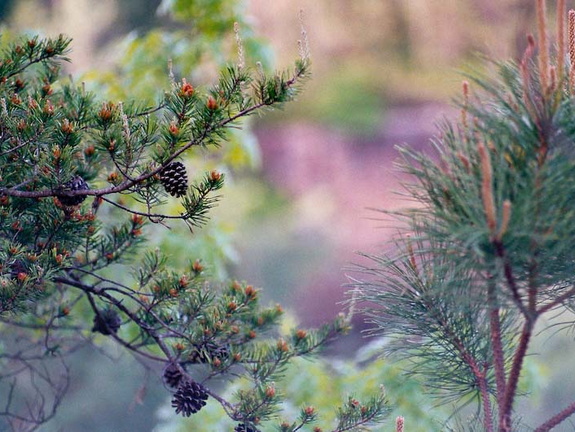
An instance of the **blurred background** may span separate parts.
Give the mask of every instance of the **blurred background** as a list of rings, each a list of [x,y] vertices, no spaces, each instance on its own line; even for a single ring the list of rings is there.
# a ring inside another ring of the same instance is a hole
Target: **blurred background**
[[[227,171],[230,179],[211,223],[193,240],[181,236],[182,230],[152,230],[152,241],[174,254],[175,266],[179,256],[202,258],[216,277],[244,279],[263,289],[266,301],[281,303],[289,312],[292,320],[307,326],[319,326],[340,312],[352,264],[363,262],[357,252],[375,253],[382,250],[394,229],[376,210],[408,206],[398,194],[402,176],[392,167],[398,156],[394,146],[405,143],[424,150],[438,122],[458,116],[459,112],[450,102],[460,94],[462,71],[477,69],[483,56],[518,59],[525,46],[525,35],[534,29],[534,0],[32,0],[0,1],[0,8],[4,38],[20,33],[51,35],[64,33],[74,38],[67,71],[105,99],[122,100],[135,96],[154,101],[169,84],[166,64],[171,57],[177,80],[184,76],[195,85],[210,85],[219,66],[237,59],[232,22],[239,21],[249,66],[261,61],[266,69],[289,67],[297,57],[301,31],[298,11],[302,10],[313,61],[312,77],[297,101],[246,124],[214,158],[206,154],[188,163],[201,171],[213,165]],[[151,390],[143,405],[131,404],[143,378],[131,366],[133,360],[112,352],[113,362],[90,362],[95,353],[86,352],[74,383],[72,400],[46,429],[68,431],[191,430],[155,414],[166,401],[165,393]],[[542,345],[550,361],[529,363],[537,405],[524,407],[526,419],[536,419],[546,410],[553,412],[563,405],[561,395],[542,383],[562,379],[548,376],[552,370],[566,371],[567,365],[554,363],[554,353],[565,353]],[[329,349],[330,358],[353,358],[367,341],[360,335],[363,325],[359,316],[352,334]],[[109,384],[107,380],[126,382],[121,390]],[[434,430],[429,425],[409,430]],[[564,391],[575,394],[575,384]],[[93,395],[106,395],[88,399],[86,389]],[[405,400],[412,410],[415,400]]]

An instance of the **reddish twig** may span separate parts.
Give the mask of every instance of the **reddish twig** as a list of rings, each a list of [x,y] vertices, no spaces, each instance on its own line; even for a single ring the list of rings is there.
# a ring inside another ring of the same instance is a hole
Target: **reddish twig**
[[[551,430],[569,417],[575,413],[575,402],[574,402],[557,414],[535,429],[534,432],[547,432]]]

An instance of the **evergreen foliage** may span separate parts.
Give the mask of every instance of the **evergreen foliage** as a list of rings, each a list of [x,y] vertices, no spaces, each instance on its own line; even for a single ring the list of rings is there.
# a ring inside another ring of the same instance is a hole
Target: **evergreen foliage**
[[[402,222],[389,254],[370,257],[373,261],[361,270],[373,276],[357,283],[352,292],[354,301],[368,301],[367,317],[375,330],[390,336],[389,351],[409,360],[409,372],[421,379],[441,403],[455,403],[458,409],[470,402],[478,402],[478,416],[470,427],[460,422],[456,430],[480,430],[505,432],[531,429],[522,424],[514,409],[527,354],[538,324],[561,311],[573,311],[575,303],[574,268],[575,257],[571,242],[575,238],[574,163],[575,130],[573,126],[575,61],[575,11],[569,11],[569,51],[564,36],[565,3],[558,1],[558,20],[557,51],[550,55],[544,1],[538,0],[538,43],[531,35],[521,62],[493,63],[498,78],[474,74],[464,83],[460,122],[444,124],[434,143],[435,157],[405,147],[400,149],[403,157],[402,168],[416,180],[405,186],[407,196],[417,204],[412,208],[392,214]],[[539,432],[550,430],[575,413],[575,401],[567,402],[568,406],[535,428]],[[571,321],[563,324],[568,328],[575,324]]]
[[[276,329],[283,312],[280,306],[261,307],[258,289],[235,280],[221,285],[209,280],[200,261],[192,259],[184,270],[170,267],[170,258],[155,250],[146,250],[145,225],[184,222],[191,230],[203,226],[224,185],[224,174],[211,170],[189,185],[181,157],[199,150],[209,150],[225,142],[228,132],[247,116],[292,100],[309,71],[306,41],[302,41],[302,55],[291,71],[268,75],[248,69],[241,61],[224,69],[217,84],[204,90],[184,80],[175,81],[156,106],[133,102],[102,101],[81,86],[60,77],[59,68],[69,48],[70,40],[62,36],[55,39],[26,38],[6,49],[0,62],[0,326],[4,338],[0,351],[0,382],[3,386],[1,416],[13,430],[32,430],[54,416],[70,382],[65,356],[88,344],[100,345],[111,339],[136,357],[147,368],[163,371],[163,379],[174,394],[171,404],[177,412],[189,417],[208,403],[218,402],[232,420],[253,431],[275,416],[282,397],[273,384],[294,357],[308,355],[348,328],[348,320],[342,316],[318,330],[295,329],[289,337],[280,337]],[[380,421],[386,404],[381,394],[356,409],[355,399],[340,409],[340,421],[332,431],[349,430]],[[245,377],[251,384],[228,401],[209,386],[211,380],[221,377]],[[312,408],[284,430],[297,431],[317,419]],[[21,400],[18,384],[28,380],[35,390],[34,400]],[[170,213],[169,195],[179,195],[180,213]],[[170,182],[164,178],[171,169]]]

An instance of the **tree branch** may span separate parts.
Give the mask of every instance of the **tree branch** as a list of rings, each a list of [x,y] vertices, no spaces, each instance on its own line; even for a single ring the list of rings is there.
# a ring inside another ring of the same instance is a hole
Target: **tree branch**
[[[530,320],[526,320],[523,327],[519,342],[510,371],[503,400],[499,414],[499,432],[511,432],[511,417],[514,400],[516,394],[521,371],[523,363],[532,334],[533,325],[534,323]]]
[[[533,432],[547,432],[553,429],[553,428],[561,423],[569,417],[575,413],[575,402],[572,403],[556,415],[551,418],[544,423],[537,427]]]
[[[505,359],[502,343],[502,334],[500,318],[500,309],[498,303],[495,282],[491,279],[488,280],[488,290],[487,299],[489,307],[490,333],[492,347],[493,351],[494,365],[497,393],[498,408],[501,413],[502,407],[503,396],[506,392]]]
[[[240,118],[247,116],[256,111],[270,104],[265,102],[260,102],[242,110],[215,125],[205,129],[201,136],[189,142],[181,148],[173,153],[164,161],[164,165],[158,167],[135,178],[126,180],[118,185],[99,189],[86,190],[66,191],[64,195],[69,196],[83,195],[86,196],[102,196],[126,191],[135,185],[144,181],[158,174],[163,168],[167,164],[174,160],[187,150],[194,146],[198,146],[211,134],[216,130],[227,126]],[[0,195],[12,196],[26,198],[42,198],[55,196],[57,192],[52,189],[47,189],[35,191],[25,191],[9,187],[0,187]],[[291,87],[297,80],[293,79],[288,82]]]

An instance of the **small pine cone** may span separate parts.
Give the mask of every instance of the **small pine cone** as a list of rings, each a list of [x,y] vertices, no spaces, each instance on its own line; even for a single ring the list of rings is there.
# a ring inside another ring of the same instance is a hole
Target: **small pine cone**
[[[177,390],[173,397],[171,404],[173,408],[175,408],[177,415],[181,412],[183,416],[187,417],[199,411],[202,407],[206,405],[206,400],[208,399],[208,395],[202,385],[190,380],[181,380]]]
[[[89,190],[89,187],[85,180],[80,176],[75,176],[75,177],[63,185],[58,191],[59,192],[73,191],[82,190]],[[75,206],[80,204],[86,199],[87,195],[80,195],[68,196],[57,194],[56,196],[62,205],[67,206]]]
[[[186,193],[188,186],[188,180],[185,166],[180,162],[172,162],[165,166],[160,173],[160,180],[166,191],[169,194],[176,197],[181,197]]]
[[[94,318],[92,332],[99,332],[104,335],[116,334],[121,325],[121,319],[117,312],[112,309],[109,308],[99,311],[99,314],[96,314]]]
[[[244,423],[240,423],[234,428],[234,432],[259,432],[257,429],[249,425],[247,425]]]
[[[171,363],[165,368],[163,376],[166,383],[172,388],[177,388],[180,383],[183,377],[183,375],[178,367],[173,363]]]
[[[215,359],[224,360],[228,358],[230,354],[227,346],[223,345],[219,345],[214,342],[209,342],[202,344],[196,344],[195,349],[190,356],[188,360],[191,363],[209,363]]]

